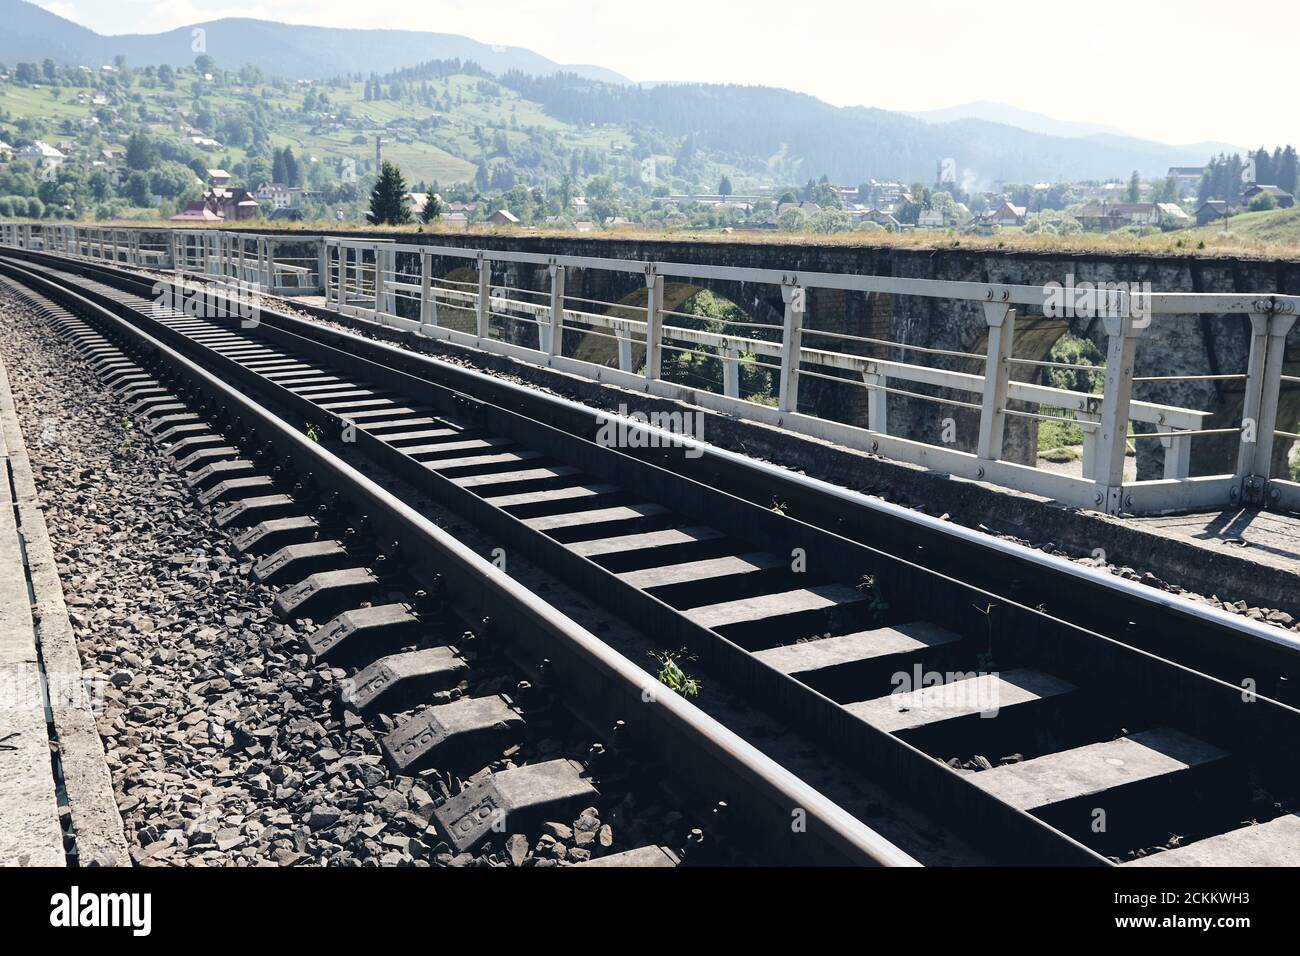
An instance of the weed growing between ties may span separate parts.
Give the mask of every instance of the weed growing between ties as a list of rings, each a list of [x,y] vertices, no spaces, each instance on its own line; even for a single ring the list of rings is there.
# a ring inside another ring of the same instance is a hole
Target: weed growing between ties
[[[680,666],[679,661],[694,661],[694,657],[687,654],[685,650],[674,652],[658,652],[651,655],[659,663],[660,668],[656,676],[658,681],[683,697],[690,698],[697,697],[701,686],[699,681],[688,676]]]
[[[890,605],[885,599],[881,588],[875,575],[863,575],[857,588],[866,594],[868,603],[867,608],[873,627],[880,627],[885,623]]]
[[[992,672],[997,669],[993,637],[993,615],[996,605],[990,604],[986,606],[973,605],[974,609],[985,617],[987,629],[987,640],[986,649],[977,655],[977,669],[982,672]]]

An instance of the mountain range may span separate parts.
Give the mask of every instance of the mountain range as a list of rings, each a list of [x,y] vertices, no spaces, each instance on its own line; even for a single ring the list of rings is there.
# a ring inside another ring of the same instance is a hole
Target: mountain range
[[[0,0],[0,63],[53,61],[96,66],[122,54],[131,66],[192,64],[196,31],[202,30],[203,50],[228,70],[252,64],[268,75],[299,79],[323,79],[345,73],[385,73],[433,60],[473,61],[545,108],[552,116],[572,123],[629,126],[690,140],[741,168],[774,172],[776,159],[803,177],[825,174],[838,182],[855,183],[870,177],[931,181],[941,158],[956,159],[963,186],[987,188],[996,183],[1119,179],[1136,169],[1146,178],[1162,177],[1170,166],[1204,165],[1213,154],[1238,151],[1223,143],[1169,145],[1127,136],[1108,127],[1064,121],[995,103],[983,102],[914,114],[863,107],[838,108],[808,95],[775,88],[692,83],[633,84],[624,76],[599,66],[560,64],[525,48],[494,46],[456,35],[397,30],[350,30],[227,18],[155,34],[102,35],[22,0]]]
[[[228,69],[252,64],[268,75],[304,79],[324,79],[344,73],[386,72],[434,59],[472,60],[494,74],[513,69],[543,75],[565,70],[588,78],[627,83],[627,79],[614,71],[597,66],[560,64],[525,48],[485,44],[459,35],[402,30],[361,30],[295,25],[245,18],[227,18],[181,27],[161,34],[102,35],[24,0],[0,0],[0,62],[55,60],[60,63],[98,66],[122,54],[131,66],[192,65],[197,53],[206,52]],[[203,49],[195,50],[195,30],[202,30]]]

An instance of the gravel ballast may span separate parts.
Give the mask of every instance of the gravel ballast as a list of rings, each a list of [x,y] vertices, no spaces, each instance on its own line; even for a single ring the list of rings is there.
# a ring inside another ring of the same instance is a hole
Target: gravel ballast
[[[383,717],[371,725],[333,703],[344,669],[311,664],[303,643],[312,622],[281,622],[271,610],[275,592],[250,578],[252,558],[238,554],[141,427],[97,380],[88,363],[12,295],[0,289],[0,313],[8,332],[0,341],[22,422],[86,678],[106,688],[97,719],[132,857],[138,865],[238,866],[269,865],[559,865],[630,848],[624,840],[667,837],[661,829],[681,815],[644,797],[635,814],[645,827],[622,823],[635,804],[631,795],[605,793],[617,801],[604,812],[590,806],[575,821],[549,823],[539,834],[504,834],[473,853],[453,854],[430,825],[434,806],[463,785],[452,773],[425,772],[418,777],[395,777],[384,763],[379,741],[392,720]],[[527,741],[469,779],[540,757],[580,754],[591,742],[562,721],[539,741]],[[446,696],[479,691],[470,681]],[[497,686],[510,681],[497,670],[487,678]]]

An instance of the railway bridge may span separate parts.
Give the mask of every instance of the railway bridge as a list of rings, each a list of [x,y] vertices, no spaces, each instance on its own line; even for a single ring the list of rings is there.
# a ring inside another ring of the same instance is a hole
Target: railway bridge
[[[70,693],[0,713],[19,741],[1,795],[0,858],[24,862],[389,863],[502,866],[841,863],[886,866],[1031,863],[1088,866],[1300,864],[1300,534],[1300,486],[1286,469],[1296,434],[1292,279],[1193,267],[1189,288],[1157,262],[1131,264],[895,251],[461,236],[357,235],[7,224],[0,228],[0,419],[13,506],[0,526],[0,646],[5,677],[68,689],[97,674],[113,686],[100,704]],[[1082,432],[1082,456],[1069,468],[1043,466],[1034,429],[1049,423]],[[1068,330],[1097,342],[1103,366],[1052,360],[1050,345]],[[183,810],[213,773],[233,792],[215,823]]]

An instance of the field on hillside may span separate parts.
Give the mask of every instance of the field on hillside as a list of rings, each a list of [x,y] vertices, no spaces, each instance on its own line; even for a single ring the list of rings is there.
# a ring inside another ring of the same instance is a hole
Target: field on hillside
[[[1229,218],[1226,223],[1220,222],[1188,231],[1188,235],[1199,240],[1223,240],[1258,245],[1262,247],[1288,247],[1300,249],[1300,207],[1288,209],[1243,213]]]
[[[363,82],[346,85],[264,84],[220,86],[206,82],[191,71],[177,75],[174,89],[135,83],[126,98],[111,98],[108,106],[131,126],[144,126],[156,140],[187,143],[186,126],[197,126],[195,104],[201,102],[223,117],[237,115],[257,103],[267,119],[266,126],[272,147],[290,146],[306,162],[346,156],[357,160],[360,169],[374,156],[374,135],[384,136],[384,157],[399,163],[408,182],[435,181],[445,185],[473,180],[478,166],[536,152],[535,136],[543,136],[558,153],[592,150],[608,161],[628,154],[635,142],[626,129],[618,126],[579,126],[547,116],[541,105],[492,80],[477,76],[457,75],[410,82],[413,88],[426,84],[439,102],[448,97],[454,106],[448,113],[410,98],[365,100]],[[74,138],[84,142],[97,135],[92,90],[44,85],[32,87],[1,83],[0,108],[14,124],[24,119],[40,121],[42,137],[56,141]],[[341,115],[342,129],[317,131],[315,120],[301,111],[305,95],[312,89],[329,96],[329,113]],[[721,162],[709,164],[709,177],[730,176],[739,190],[759,185],[763,178]],[[206,154],[213,165],[235,165],[247,159],[246,148],[224,142],[221,149]],[[101,134],[106,143],[121,144],[126,138],[120,130]]]

